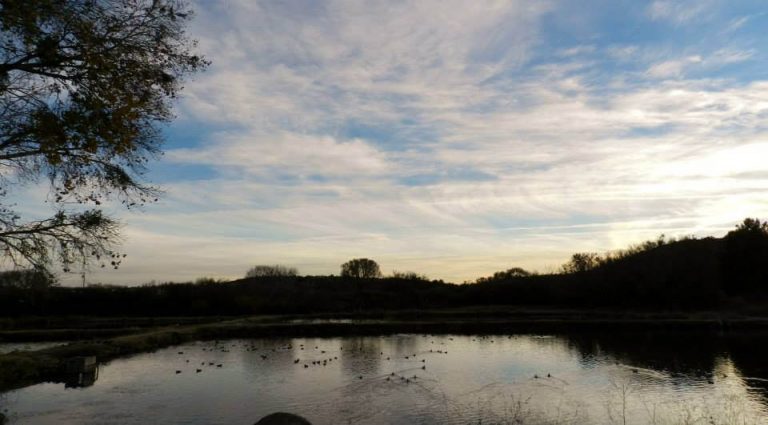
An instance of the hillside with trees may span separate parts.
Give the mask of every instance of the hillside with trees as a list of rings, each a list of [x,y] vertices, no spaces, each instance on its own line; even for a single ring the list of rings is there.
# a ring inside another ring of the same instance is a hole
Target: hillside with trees
[[[665,311],[715,309],[764,308],[768,303],[768,224],[756,219],[747,219],[723,237],[668,239],[663,237],[621,250],[600,255],[593,253],[577,253],[555,274],[535,274],[519,268],[511,268],[480,279],[476,283],[459,285],[432,280],[413,272],[394,272],[392,276],[382,277],[379,265],[373,260],[362,258],[343,263],[340,276],[299,276],[295,268],[276,265],[255,267],[248,271],[246,278],[229,282],[201,279],[194,283],[170,283],[135,287],[99,286],[72,288],[57,286],[49,277],[30,272],[4,272],[0,278],[0,312],[6,316],[87,315],[170,316],[329,313],[354,313],[385,310],[504,305],[563,308],[661,310]]]

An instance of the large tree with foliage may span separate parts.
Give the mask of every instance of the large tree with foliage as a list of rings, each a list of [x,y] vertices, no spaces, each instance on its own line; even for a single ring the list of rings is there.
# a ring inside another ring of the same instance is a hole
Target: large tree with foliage
[[[379,265],[373,260],[366,258],[356,258],[358,259],[353,259],[341,265],[341,277],[362,278],[377,278],[381,277],[381,273]]]
[[[158,125],[172,119],[172,102],[179,92],[184,76],[206,67],[206,61],[192,52],[195,43],[184,34],[190,14],[187,4],[178,0],[0,0],[0,248],[13,263],[45,268],[58,261],[67,269],[73,264],[85,264],[97,258],[104,265],[118,266],[121,258],[111,249],[119,236],[119,224],[98,208],[105,201],[118,201],[129,208],[156,200],[156,190],[141,180],[147,163],[159,154],[162,140]],[[55,206],[49,218],[26,218],[17,213],[10,198],[14,187],[44,179],[50,187],[50,203]]]

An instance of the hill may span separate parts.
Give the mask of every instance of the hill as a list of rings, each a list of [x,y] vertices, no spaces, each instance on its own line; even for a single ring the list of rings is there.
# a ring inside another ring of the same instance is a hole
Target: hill
[[[0,278],[0,314],[7,316],[185,316],[324,313],[358,313],[368,311],[498,305],[534,306],[541,307],[666,310],[675,309],[712,309],[768,305],[768,224],[749,218],[722,238],[668,240],[661,238],[602,256],[592,253],[577,253],[557,274],[531,274],[517,267],[480,280],[476,283],[460,285],[428,280],[418,275],[383,278],[360,278],[329,276],[260,276],[228,282],[207,280],[195,283],[148,285],[137,287],[103,286],[71,288],[52,285],[43,277],[31,275],[24,280],[18,280]]]

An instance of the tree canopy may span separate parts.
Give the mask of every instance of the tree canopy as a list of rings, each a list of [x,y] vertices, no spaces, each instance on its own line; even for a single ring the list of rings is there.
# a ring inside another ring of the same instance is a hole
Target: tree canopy
[[[492,276],[486,277],[477,278],[476,283],[481,283],[500,282],[515,279],[525,278],[531,276],[531,273],[524,269],[519,267],[513,267],[503,271],[495,272]]]
[[[378,264],[373,260],[366,258],[356,258],[358,259],[353,259],[341,265],[341,277],[362,278],[377,278],[381,277],[381,272]]]
[[[588,271],[595,268],[600,264],[601,259],[598,253],[584,252],[582,253],[574,253],[571,257],[570,261],[562,266],[562,271],[565,273],[576,273]]]
[[[85,264],[93,259],[117,269],[122,257],[111,250],[119,235],[119,223],[98,209],[105,201],[118,201],[129,208],[155,201],[159,191],[143,182],[146,164],[159,154],[162,141],[159,125],[173,119],[172,103],[181,88],[184,77],[206,67],[206,60],[192,52],[196,43],[185,36],[185,25],[191,15],[185,3],[179,0],[0,0],[0,248],[14,264],[26,263],[39,268],[48,268],[55,259],[61,262],[66,272],[72,264]],[[51,218],[26,219],[16,212],[10,198],[15,187],[45,179],[50,187],[49,201],[55,207]]]
[[[294,277],[298,275],[298,270],[295,268],[275,264],[277,265],[257,265],[249,269],[246,273],[245,278],[272,277]]]

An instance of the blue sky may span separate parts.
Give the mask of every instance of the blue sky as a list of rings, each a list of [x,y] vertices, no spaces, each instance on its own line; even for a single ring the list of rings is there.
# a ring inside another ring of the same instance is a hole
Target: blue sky
[[[768,60],[764,30],[768,25],[768,5],[763,1],[672,0],[518,1],[308,1],[200,0],[189,32],[213,66],[186,83],[175,121],[168,127],[164,158],[151,165],[150,179],[165,189],[164,199],[140,212],[114,211],[125,224],[123,249],[129,256],[120,270],[91,275],[89,281],[130,284],[210,276],[236,279],[251,265],[277,263],[294,266],[307,275],[338,273],[339,264],[355,256],[377,259],[384,272],[411,270],[458,283],[514,266],[550,272],[576,251],[604,252],[660,235],[721,235],[746,216],[768,217]]]

